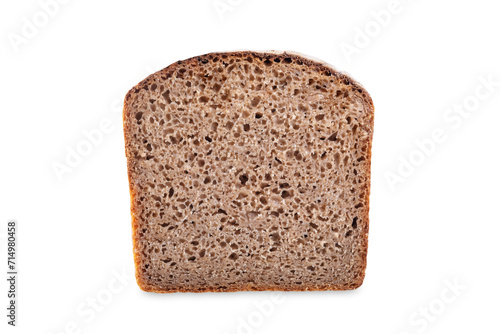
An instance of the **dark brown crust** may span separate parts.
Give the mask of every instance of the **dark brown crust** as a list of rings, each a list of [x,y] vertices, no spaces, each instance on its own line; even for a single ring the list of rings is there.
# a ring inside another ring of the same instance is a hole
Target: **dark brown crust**
[[[224,58],[248,58],[257,59],[261,61],[278,59],[282,61],[290,59],[292,63],[309,67],[327,76],[334,76],[346,86],[351,86],[353,90],[357,90],[363,96],[371,121],[369,132],[371,133],[369,140],[368,161],[371,161],[371,147],[373,135],[374,106],[371,97],[362,85],[347,75],[338,71],[327,64],[293,53],[285,52],[281,53],[246,51],[236,51],[234,52],[215,52],[178,61],[159,71],[150,75],[126,93],[124,101],[123,119],[129,186],[131,201],[132,231],[136,281],[142,291],[161,293],[186,292],[225,292],[248,291],[298,291],[353,290],[361,286],[364,280],[367,260],[369,222],[369,210],[370,182],[368,182],[365,201],[366,209],[364,218],[365,224],[365,236],[363,241],[365,252],[362,257],[364,270],[357,281],[348,286],[342,286],[331,284],[316,286],[289,287],[285,286],[258,286],[252,285],[221,289],[205,288],[201,287],[197,290],[181,288],[165,291],[149,285],[142,281],[139,272],[141,265],[141,259],[137,252],[138,244],[137,231],[138,233],[137,209],[134,205],[136,193],[131,175],[132,169],[132,158],[129,154],[128,148],[131,141],[129,125],[130,125],[130,111],[133,95],[148,87],[157,76],[166,78],[176,71],[178,67],[191,63],[205,63],[217,57]],[[369,181],[371,178],[371,168],[366,171]]]

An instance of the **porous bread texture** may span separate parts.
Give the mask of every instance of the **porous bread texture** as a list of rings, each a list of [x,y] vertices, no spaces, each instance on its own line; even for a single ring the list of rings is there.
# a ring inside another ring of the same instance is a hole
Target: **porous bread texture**
[[[150,76],[129,91],[125,98],[124,129],[131,198],[134,255],[137,281],[142,290],[157,292],[190,292],[256,290],[338,290],[355,289],[362,284],[365,274],[368,240],[371,145],[373,129],[373,104],[367,92],[355,81],[325,65],[294,54],[284,53],[278,54],[243,51],[209,54],[177,62]]]

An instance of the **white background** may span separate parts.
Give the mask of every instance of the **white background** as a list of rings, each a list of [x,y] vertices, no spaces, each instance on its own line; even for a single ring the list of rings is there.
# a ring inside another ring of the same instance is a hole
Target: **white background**
[[[499,187],[500,57],[498,3],[490,0],[460,1],[401,0],[395,7],[389,0],[363,1],[266,1],[262,0],[138,1],[71,1],[45,10],[38,0],[4,1],[0,4],[1,46],[0,78],[1,104],[0,134],[1,158],[0,172],[1,278],[6,272],[5,227],[8,219],[19,220],[19,265],[18,328],[6,326],[6,279],[0,281],[1,333],[103,333],[116,332],[161,333],[443,333],[498,332],[499,297]],[[140,291],[130,274],[133,267],[128,185],[121,118],[121,103],[126,91],[149,74],[178,60],[210,52],[238,49],[293,50],[322,59],[347,72],[364,85],[375,102],[375,116],[368,266],[363,287],[350,292],[304,292],[282,293],[271,308],[273,293],[256,292],[154,295]],[[84,131],[97,130],[103,121],[109,123],[108,131],[83,159],[59,179],[52,166],[65,163],[68,153],[86,141]],[[428,142],[436,130],[446,139],[427,147],[427,156],[418,148],[416,141]],[[414,161],[401,174],[401,159]],[[471,111],[461,117],[456,108],[465,105]],[[268,312],[260,311],[255,302],[267,304]],[[386,179],[400,175],[393,188]],[[489,91],[481,80],[494,81]],[[350,45],[355,54],[343,52]],[[449,284],[460,286],[450,291]]]

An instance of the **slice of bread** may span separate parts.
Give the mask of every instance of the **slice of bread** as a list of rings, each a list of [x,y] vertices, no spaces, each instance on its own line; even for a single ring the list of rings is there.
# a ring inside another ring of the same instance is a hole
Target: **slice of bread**
[[[262,290],[344,290],[358,288],[364,280],[367,254],[371,150],[374,110],[370,96],[357,82],[327,65],[293,53],[279,53],[242,51],[210,54],[179,61],[148,77],[129,91],[125,98],[124,117],[125,144],[130,187],[134,254],[137,282],[142,290],[157,292],[184,292]]]

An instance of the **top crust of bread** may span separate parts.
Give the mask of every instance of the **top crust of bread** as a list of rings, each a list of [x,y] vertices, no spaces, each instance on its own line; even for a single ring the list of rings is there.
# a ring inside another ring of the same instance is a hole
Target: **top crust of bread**
[[[363,94],[366,100],[367,106],[371,107],[371,113],[373,116],[374,108],[373,101],[368,93],[362,85],[347,74],[339,71],[329,64],[313,57],[304,55],[293,51],[236,51],[232,52],[215,52],[189,58],[185,60],[180,60],[168,66],[161,70],[150,75],[143,80],[127,92],[124,102],[124,108],[126,110],[132,96],[151,84],[154,79],[158,76],[167,76],[176,71],[179,65],[184,65],[188,63],[194,63],[206,61],[221,57],[230,57],[241,58],[250,57],[255,59],[264,60],[279,59],[283,60],[287,58],[292,59],[292,62],[300,65],[304,65],[312,67],[328,76],[331,75],[341,80],[345,85],[349,85]]]

